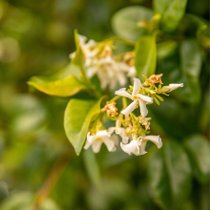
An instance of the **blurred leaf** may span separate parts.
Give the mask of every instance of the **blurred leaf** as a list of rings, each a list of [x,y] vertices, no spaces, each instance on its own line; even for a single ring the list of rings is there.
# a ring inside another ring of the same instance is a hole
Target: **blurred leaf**
[[[170,41],[163,42],[157,45],[157,55],[158,59],[162,60],[163,59],[167,57],[173,53],[177,47],[177,42],[172,40],[168,40]]]
[[[187,76],[192,77],[198,78],[199,77],[202,63],[202,56],[201,51],[197,42],[193,39],[189,39],[184,41],[181,43],[180,54],[181,52],[181,65],[184,72]]]
[[[89,150],[84,152],[84,160],[86,168],[87,171],[92,182],[93,183],[95,184],[95,187],[99,188],[101,184],[101,178],[99,167],[97,162],[96,159],[95,154],[91,151]]]
[[[210,145],[208,139],[207,140],[204,136],[197,134],[198,135],[194,135],[186,139],[185,145],[187,150],[189,154],[190,159],[192,166],[194,172],[199,181],[203,181],[204,182],[208,181],[208,180],[210,173]]]
[[[66,108],[64,116],[64,126],[66,134],[70,142],[73,146],[77,155],[79,155],[85,141],[89,126],[91,122],[96,115],[100,113],[100,109],[101,99],[97,102],[93,100],[92,100],[71,99],[73,100],[70,100]]]
[[[188,196],[190,190],[191,178],[191,170],[187,155],[181,146],[177,143],[173,141],[164,144],[162,151],[157,151],[151,159],[149,165],[148,173],[149,177],[149,183],[151,188],[151,192],[153,197],[159,206],[160,206],[164,209],[168,210],[168,207],[173,210],[178,210],[186,200]]]
[[[183,91],[177,92],[177,95],[185,101],[189,103],[196,104],[200,101],[201,93],[199,78],[202,65],[202,54],[198,44],[195,39],[187,39],[189,40],[184,40],[181,44],[180,49],[181,63],[181,67],[183,75],[183,82],[185,86],[183,89]]]
[[[138,40],[135,47],[135,64],[137,71],[137,75],[140,76],[144,75],[148,77],[149,76],[155,73],[156,63],[156,43],[155,36],[143,36],[138,39]]]
[[[175,30],[183,16],[184,16],[186,4],[187,4],[187,0],[154,0],[154,9],[156,13],[160,13],[161,15],[161,22],[163,26],[163,30],[164,29],[167,31],[171,31]]]
[[[26,210],[33,209],[33,196],[31,193],[27,192],[23,192],[15,194],[10,197],[1,205],[0,209],[3,210]],[[60,208],[56,205],[54,201],[50,199],[45,200],[39,209],[42,210],[59,210]]]
[[[142,21],[147,21],[151,19],[153,15],[153,13],[150,9],[138,6],[129,6],[131,7],[127,7],[119,11],[113,16],[112,23],[113,29],[117,35],[123,38],[131,40],[136,40],[142,35],[147,32],[146,29],[139,26],[138,25],[139,22]]]
[[[50,95],[66,97],[64,96],[71,96],[77,93],[82,90],[86,89],[86,87],[73,76],[71,75],[67,77],[62,79],[56,80],[51,80],[47,78],[39,77],[32,77],[28,83],[28,84],[32,86],[40,91]]]

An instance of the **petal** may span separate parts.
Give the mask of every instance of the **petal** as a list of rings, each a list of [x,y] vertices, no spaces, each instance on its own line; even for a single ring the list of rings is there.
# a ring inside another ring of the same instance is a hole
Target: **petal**
[[[161,148],[162,146],[162,141],[160,137],[160,136],[149,135],[144,137],[145,140],[149,140],[154,143],[157,147],[157,148]]]
[[[92,144],[93,143],[95,138],[93,138],[95,137],[89,134],[91,133],[88,133],[87,136],[86,145],[85,143],[84,149],[88,149]]]
[[[146,108],[146,103],[144,101],[140,100],[138,100],[139,102],[140,112],[143,117],[146,117],[148,113],[147,106]]]
[[[115,142],[111,139],[110,138],[106,138],[105,140],[104,138],[104,143],[106,146],[109,152],[115,151],[116,149]]]
[[[121,128],[116,128],[116,129],[115,133],[119,135],[122,139],[122,141],[124,144],[128,143],[129,137],[126,132],[124,128],[120,127]]]
[[[137,93],[138,95],[139,90],[142,86],[141,81],[139,79],[135,78],[134,79],[134,83],[133,87],[132,96],[136,95]]]
[[[176,89],[184,86],[184,84],[182,83],[178,83],[180,84],[169,84],[168,89],[169,87],[170,91],[172,91]]]
[[[106,130],[100,130],[96,133],[96,137],[99,138],[110,137],[110,135],[108,131]]]
[[[120,112],[125,115],[129,115],[136,107],[137,105],[137,101],[136,100],[134,101],[128,106],[126,107],[128,108],[126,108]]]
[[[98,153],[100,150],[102,143],[102,141],[96,141],[92,144],[92,148],[94,153]]]
[[[144,94],[137,94],[138,97],[142,100],[147,103],[153,103],[153,99],[151,97],[143,95]]]
[[[144,141],[140,140],[139,143],[139,149],[140,153],[139,151],[140,155],[143,155],[147,153],[146,149],[145,151],[146,147],[147,141]]]
[[[130,143],[126,144],[120,143],[121,148],[124,152],[129,154],[130,155],[132,154],[139,155],[139,149],[138,142],[136,140],[132,140]]]
[[[132,97],[126,90],[125,88],[122,88],[120,89],[116,91],[115,90],[115,95],[117,95],[129,98],[131,99]]]

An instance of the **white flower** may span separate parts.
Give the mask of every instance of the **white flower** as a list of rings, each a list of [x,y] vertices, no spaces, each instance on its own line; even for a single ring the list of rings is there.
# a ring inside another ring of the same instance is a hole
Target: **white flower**
[[[121,148],[124,152],[129,154],[129,155],[133,154],[137,156],[142,155],[144,155],[146,153],[143,149],[142,151],[141,144],[141,143],[138,139],[134,139],[132,140],[127,144],[120,143]]]
[[[138,156],[143,155],[147,153],[147,151],[145,150],[147,142],[150,141],[154,143],[157,147],[157,148],[161,148],[162,146],[162,141],[160,137],[161,136],[143,136],[145,137],[139,136],[141,137],[135,138],[132,140],[127,144],[125,144],[121,143],[120,145],[122,150],[130,155],[133,154]]]
[[[164,88],[168,88],[169,89],[169,93],[170,92],[176,89],[184,86],[184,84],[182,83],[178,83],[176,84],[169,84],[168,86],[164,86]]]
[[[87,134],[87,139],[86,143],[84,147],[84,149],[88,149],[91,145],[92,146],[93,152],[97,153],[99,152],[101,147],[103,143],[105,144],[108,150],[109,151],[111,152],[116,150],[116,143],[114,139],[111,139],[111,137],[110,133],[106,130],[100,130],[94,135],[90,135],[90,133]]]
[[[139,106],[140,108],[140,112],[143,117],[145,117],[148,113],[148,109],[147,111],[146,104],[148,104],[153,103],[153,99],[151,97],[141,94],[139,94],[139,91],[142,86],[142,85],[139,79],[135,78],[134,77],[134,82],[132,94],[128,93],[125,88],[120,89],[116,91],[115,90],[115,94],[121,96],[126,97],[134,101],[128,106],[128,107],[121,111],[122,114],[127,115],[128,115],[135,109]]]
[[[122,142],[125,144],[128,143],[129,137],[130,136],[126,133],[126,129],[122,127],[111,127],[110,129],[109,127],[109,132],[112,133],[114,133],[118,135],[122,138]]]

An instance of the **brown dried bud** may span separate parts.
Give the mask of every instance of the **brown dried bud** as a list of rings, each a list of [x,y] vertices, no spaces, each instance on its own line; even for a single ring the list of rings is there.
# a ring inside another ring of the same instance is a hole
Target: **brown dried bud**
[[[151,75],[146,81],[146,83],[153,85],[157,83],[163,84],[162,79],[161,81],[161,76],[162,78],[163,74],[160,74],[156,75]]]
[[[104,112],[106,112],[109,117],[114,117],[118,115],[118,110],[116,106],[116,102],[110,102],[112,103],[107,103],[102,110]]]

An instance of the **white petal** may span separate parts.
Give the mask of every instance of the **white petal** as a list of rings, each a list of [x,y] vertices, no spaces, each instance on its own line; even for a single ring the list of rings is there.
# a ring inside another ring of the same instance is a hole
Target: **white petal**
[[[145,136],[144,139],[149,140],[154,143],[157,147],[157,148],[161,148],[162,146],[162,141],[160,137],[161,136],[147,135],[149,136]]]
[[[92,148],[94,153],[98,153],[100,150],[102,143],[102,141],[96,141],[92,144]]]
[[[129,106],[126,107],[128,108],[126,108],[120,112],[123,113],[121,114],[128,115],[136,108],[137,104],[137,100],[133,101]]]
[[[104,138],[104,143],[106,146],[109,152],[115,151],[116,149],[115,143],[114,140],[110,139],[111,138],[106,138],[105,140]]]
[[[122,139],[122,141],[124,144],[128,143],[129,137],[126,132],[124,128],[120,127],[121,128],[116,128],[115,133],[119,135]]]
[[[139,151],[140,153],[138,143],[136,140],[132,140],[130,143],[126,144],[121,143],[120,145],[122,150],[126,153],[128,153],[130,155],[132,154],[139,155]]]
[[[145,151],[146,146],[147,142],[148,141],[144,141],[140,140],[139,143],[139,149],[140,153],[139,151],[140,155],[143,155],[147,153],[147,151]]]
[[[144,101],[140,100],[138,100],[139,102],[140,112],[143,117],[146,117],[148,113],[147,106],[146,108],[146,103]]]
[[[184,86],[184,84],[182,83],[178,83],[180,84],[169,84],[168,89],[169,87],[170,91],[172,91],[176,89]]]
[[[134,83],[133,87],[132,96],[136,95],[137,93],[138,95],[139,90],[142,86],[141,81],[139,79],[135,78],[134,79]]]
[[[86,145],[85,143],[84,149],[88,149],[92,144],[94,141],[94,136],[90,135],[90,133],[88,133],[87,136]]]
[[[120,89],[116,91],[115,90],[115,95],[117,95],[129,98],[131,99],[132,98],[131,94],[128,93],[125,88],[122,88]]]
[[[110,133],[106,130],[100,130],[96,133],[95,137],[96,135],[96,138],[101,138],[102,139],[108,137],[110,137]]]
[[[147,103],[153,103],[153,99],[151,97],[141,94],[137,94],[138,97],[142,100]]]

